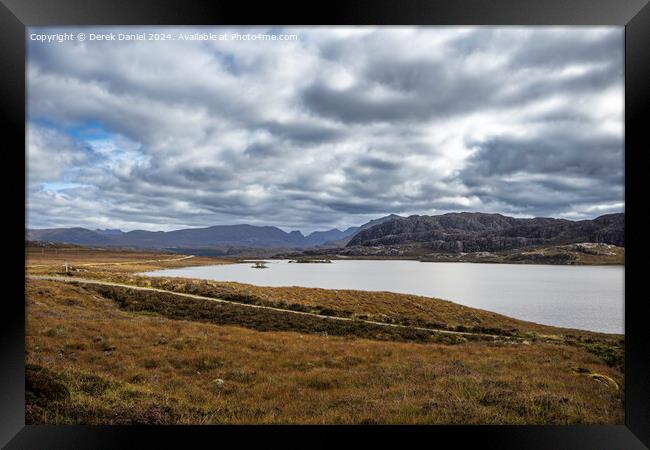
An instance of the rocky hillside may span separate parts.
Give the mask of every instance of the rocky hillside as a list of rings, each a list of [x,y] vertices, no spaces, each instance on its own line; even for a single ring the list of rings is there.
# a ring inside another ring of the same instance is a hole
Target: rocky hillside
[[[571,221],[564,219],[543,218],[521,219],[496,214],[474,213],[450,213],[437,216],[425,216],[395,217],[382,223],[360,231],[348,242],[347,247],[362,246],[393,246],[419,244],[419,246],[433,252],[465,252],[494,251],[533,246],[582,242],[596,242],[624,246],[624,213],[604,215],[592,220]]]

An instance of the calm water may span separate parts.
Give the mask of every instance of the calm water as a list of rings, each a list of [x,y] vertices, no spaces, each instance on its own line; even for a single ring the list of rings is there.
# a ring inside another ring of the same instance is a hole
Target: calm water
[[[294,286],[398,292],[441,298],[465,305],[501,313],[509,316],[544,324],[614,333],[624,333],[624,268],[620,266],[563,266],[451,263],[423,263],[415,261],[397,261],[337,260],[329,264],[298,264],[275,260],[267,261],[268,269],[253,269],[249,263],[181,268],[150,272],[145,275],[184,277],[224,281],[233,281],[263,286]]]

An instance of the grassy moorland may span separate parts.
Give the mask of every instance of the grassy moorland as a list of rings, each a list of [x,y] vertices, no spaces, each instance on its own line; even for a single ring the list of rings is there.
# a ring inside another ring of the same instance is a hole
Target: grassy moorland
[[[623,337],[540,325],[436,299],[389,293],[298,288],[264,288],[250,285],[170,278],[145,278],[134,274],[140,271],[195,264],[223,263],[228,261],[146,252],[124,252],[76,248],[65,253],[72,279],[89,278],[128,285],[161,289],[166,292],[138,290],[122,286],[77,284],[31,279],[27,281],[27,423],[453,423],[623,423]],[[27,249],[27,274],[62,275],[60,250]],[[175,292],[224,299],[228,303],[180,296]],[[444,331],[469,332],[459,336]]]
[[[624,265],[625,249],[614,245],[599,243],[577,243],[573,244],[536,247],[497,252],[483,252],[448,254],[425,255],[417,259],[426,262],[462,262],[485,263],[530,264],[579,265]]]
[[[295,252],[281,255],[285,258],[318,258],[339,259],[343,258],[366,259],[395,259],[416,260],[423,262],[443,262],[527,264],[568,265],[623,265],[625,258],[625,248],[603,243],[579,243],[518,248],[491,252],[487,251],[446,253],[442,252],[433,252],[419,244],[409,244],[374,246],[362,246],[328,249],[310,249],[299,253]]]
[[[91,271],[98,271],[105,270],[112,273],[144,271],[165,268],[184,267],[210,264],[231,263],[232,261],[196,256],[185,255],[139,250],[120,250],[101,248],[93,248],[58,244],[51,247],[26,247],[26,268],[28,273],[35,274],[62,273],[64,265],[67,262],[71,271],[80,274]]]

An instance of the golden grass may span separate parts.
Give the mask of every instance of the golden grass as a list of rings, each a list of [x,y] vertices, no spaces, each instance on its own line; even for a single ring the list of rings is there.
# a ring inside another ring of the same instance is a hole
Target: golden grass
[[[472,341],[456,344],[398,342],[350,336],[326,336],[310,331],[257,331],[264,317],[257,318],[257,325],[233,315],[239,326],[179,320],[155,314],[156,296],[149,296],[145,305],[136,296],[120,306],[137,310],[133,305],[146,306],[137,311],[120,309],[117,303],[101,295],[103,291],[55,282],[31,280],[27,282],[27,423],[130,424],[284,423],[529,424],[623,424],[624,377],[622,371],[623,336],[544,326],[432,298],[390,293],[299,288],[266,288],[236,283],[140,277],[133,273],[161,268],[224,263],[233,261],[199,257],[178,261],[163,261],[183,255],[74,248],[63,253],[28,249],[26,270],[31,274],[60,274],[64,260],[74,269],[72,278],[87,277],[225,298],[237,301],[389,322],[438,325],[442,327],[487,328],[513,332],[528,339],[528,345],[499,342]]]
[[[183,278],[138,276],[137,273],[159,269],[189,266],[233,263],[237,260],[202,257],[195,257],[178,261],[169,261],[185,256],[165,253],[87,249],[76,247],[69,249],[65,260],[69,262],[73,277],[89,278],[195,294],[306,311],[392,323],[398,323],[435,328],[462,329],[501,333],[514,333],[528,337],[541,336],[560,339],[566,338],[622,344],[623,336],[548,326],[516,319],[496,313],[465,306],[441,299],[399,293],[293,287],[265,287],[233,282],[221,282]],[[61,257],[51,253],[42,254],[40,249],[27,249],[27,273],[32,274],[47,274],[62,275]]]
[[[179,260],[188,255],[141,250],[124,250],[76,247],[41,248],[29,247],[26,250],[26,269],[28,274],[41,274],[62,273],[67,262],[71,271],[81,274],[96,270],[111,273],[127,273],[148,271],[166,268],[232,263],[232,260],[197,256],[186,259]]]
[[[263,287],[240,283],[169,277],[150,277],[109,270],[93,270],[77,276],[145,287],[152,287],[177,292],[188,293],[246,303],[252,303],[343,317],[352,317],[380,322],[404,324],[431,328],[515,335],[528,338],[567,339],[623,345],[623,336],[549,326],[516,319],[493,312],[465,306],[441,299],[398,293],[294,287]]]
[[[624,265],[625,257],[625,248],[616,246],[604,244],[595,244],[577,244],[542,246],[491,252],[447,253],[438,253],[421,255],[419,259],[423,261],[434,262],[460,262],[483,263],[533,264],[570,265]]]
[[[519,256],[528,257],[540,256],[549,259],[565,257],[569,257],[572,264],[591,265],[623,265],[625,257],[625,248],[606,244],[595,245],[593,249],[584,246],[584,244],[570,244],[568,245],[542,247],[519,251]],[[510,258],[506,257],[504,262],[518,262],[516,257]]]
[[[623,375],[592,354],[573,346],[539,343],[516,345],[470,342],[458,345],[401,343],[284,332],[261,332],[234,326],[220,326],[120,311],[114,303],[82,288],[54,282],[30,281],[27,288],[27,363],[49,370],[52,377],[69,390],[68,399],[48,401],[46,392],[27,405],[28,422],[69,423],[481,423],[623,423]],[[603,382],[592,373],[614,380],[620,389]]]

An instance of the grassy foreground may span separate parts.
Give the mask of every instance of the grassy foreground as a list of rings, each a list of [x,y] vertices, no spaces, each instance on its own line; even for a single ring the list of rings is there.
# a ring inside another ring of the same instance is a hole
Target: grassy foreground
[[[538,325],[436,299],[388,293],[295,288],[262,288],[243,284],[137,277],[134,272],[164,267],[209,263],[203,258],[167,261],[178,256],[76,249],[65,254],[75,278],[89,278],[162,288],[171,293],[154,293],[114,287],[80,285],[40,280],[27,281],[27,422],[106,424],[133,423],[511,423],[516,424],[623,423],[623,337]],[[28,273],[52,274],[61,273],[61,252],[51,255],[39,249],[28,251]],[[247,303],[354,319],[346,322],[250,308]],[[498,337],[490,339],[445,335],[411,329],[410,325],[449,331],[490,332]],[[186,292],[233,301],[229,304],[180,297],[172,292]],[[365,320],[406,325],[401,329],[367,324]]]

